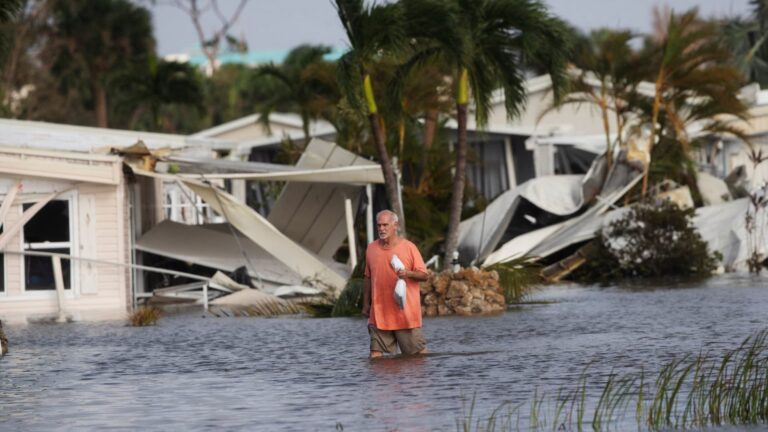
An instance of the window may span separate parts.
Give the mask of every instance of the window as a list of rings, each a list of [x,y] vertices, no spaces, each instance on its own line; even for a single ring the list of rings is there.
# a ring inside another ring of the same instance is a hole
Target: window
[[[500,194],[508,189],[509,185],[506,162],[505,144],[504,140],[497,140],[473,142],[469,143],[470,151],[467,166],[467,179],[476,192],[482,195],[489,201],[495,198]]]
[[[52,200],[47,204],[23,227],[24,251],[30,251],[56,253],[71,255],[72,245],[72,239],[70,219],[70,200]],[[24,262],[25,286],[27,291],[56,290],[52,259],[47,256],[24,256]],[[63,277],[65,289],[71,289],[72,284],[71,263],[68,259],[61,260]],[[24,204],[25,211],[34,204]]]

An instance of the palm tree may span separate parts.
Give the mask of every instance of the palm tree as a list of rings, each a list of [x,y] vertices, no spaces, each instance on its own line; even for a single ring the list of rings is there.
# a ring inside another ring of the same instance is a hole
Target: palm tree
[[[332,64],[324,60],[324,56],[331,51],[330,47],[322,46],[303,45],[293,48],[281,65],[268,64],[257,69],[257,77],[273,77],[277,84],[266,100],[260,104],[260,120],[268,129],[270,114],[275,110],[283,110],[300,113],[306,144],[310,139],[310,122],[322,118],[330,119],[329,109],[338,103],[339,91],[334,76],[330,73],[333,68]]]
[[[0,3],[0,61],[5,56],[5,52],[7,48],[7,34],[5,31],[5,25],[14,21],[24,2],[23,0],[7,0]]]
[[[645,119],[651,128],[648,146],[649,152],[653,154],[654,145],[663,134],[674,139],[681,148],[680,154],[688,155],[691,141],[688,135],[688,128],[695,123],[704,131],[712,134],[723,133],[734,134],[746,140],[742,132],[729,124],[728,116],[747,119],[747,107],[737,98],[742,81],[739,71],[729,64],[731,57],[729,50],[721,43],[718,26],[714,23],[701,20],[696,9],[692,9],[680,15],[671,14],[665,30],[658,41],[649,43],[648,54],[655,66],[655,88],[653,100]],[[642,195],[647,194],[650,165],[643,178]]]
[[[573,76],[567,93],[559,103],[554,103],[540,114],[539,120],[548,113],[566,104],[591,104],[597,106],[600,111],[606,140],[606,156],[607,170],[611,169],[613,153],[613,143],[609,116],[614,115],[616,130],[616,144],[623,148],[623,132],[629,121],[629,115],[637,111],[637,107],[633,102],[638,99],[637,88],[643,76],[645,61],[634,52],[630,44],[635,36],[629,31],[618,31],[606,29],[600,29],[590,33],[589,37],[581,38],[574,49],[573,62],[578,69],[572,72]]]
[[[445,248],[445,264],[450,264],[458,242],[458,231],[463,205],[467,151],[467,116],[471,93],[475,108],[474,115],[479,126],[484,126],[487,122],[493,92],[500,86],[504,91],[507,116],[513,118],[519,115],[525,102],[523,63],[529,57],[541,64],[551,75],[556,97],[560,94],[566,80],[565,69],[569,40],[565,24],[548,13],[546,7],[537,0],[403,0],[410,36],[425,45],[408,63],[414,66],[436,59],[446,62],[454,70],[456,87],[456,113],[458,133],[456,148],[456,162]]]
[[[734,18],[724,23],[723,30],[723,36],[726,44],[734,55],[734,59],[738,68],[749,81],[759,83],[762,89],[768,86],[768,38],[768,2],[764,0],[751,0],[752,16],[747,18]]]
[[[149,130],[163,130],[163,123],[161,116],[161,109],[168,106],[186,106],[191,107],[201,113],[204,109],[204,94],[201,80],[195,68],[188,64],[162,60],[158,60],[155,55],[150,55],[145,65],[137,70],[132,70],[118,76],[112,81],[112,85],[120,90],[116,94],[116,104],[121,110],[131,113],[130,127],[135,128],[144,116],[149,115]]]
[[[401,6],[396,3],[365,5],[363,0],[334,0],[339,18],[347,36],[350,48],[339,60],[337,65],[338,79],[341,91],[352,109],[363,111],[362,100],[365,100],[365,106],[372,137],[383,173],[387,198],[392,209],[399,216],[401,229],[405,232],[405,219],[400,203],[397,181],[385,142],[385,135],[382,129],[381,118],[374,92],[371,73],[374,65],[386,54],[400,51],[405,45],[405,41]]]
[[[130,68],[130,62],[147,57],[154,49],[154,40],[152,33],[151,17],[149,11],[145,8],[137,6],[126,0],[74,0],[55,2],[51,24],[51,41],[48,47],[53,63],[52,71],[61,81],[63,86],[77,87],[93,101],[96,124],[100,127],[108,127],[108,94],[110,90],[110,80],[120,71]]]

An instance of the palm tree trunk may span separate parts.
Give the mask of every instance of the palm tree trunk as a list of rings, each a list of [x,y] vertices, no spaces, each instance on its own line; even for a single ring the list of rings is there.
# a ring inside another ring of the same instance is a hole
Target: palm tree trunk
[[[663,76],[664,70],[662,65],[655,84],[655,94],[652,109],[651,131],[649,139],[648,152],[649,161],[647,167],[646,165],[642,184],[641,195],[642,199],[646,197],[648,186],[648,181],[650,165],[650,158],[656,137],[656,125],[658,118],[660,108]]]
[[[433,108],[427,110],[425,117],[424,128],[423,146],[419,169],[420,174],[419,189],[421,189],[427,178],[427,172],[428,155],[433,143],[437,127],[438,110]]]
[[[617,128],[617,142],[620,150],[624,149],[625,145],[622,136],[623,135],[624,123],[620,110],[619,104],[615,100],[614,105],[615,113]],[[616,96],[613,97],[616,99]]]
[[[381,165],[384,178],[384,183],[386,194],[392,210],[398,215],[402,235],[405,236],[406,231],[404,214],[400,206],[400,202],[397,185],[397,180],[386,147],[385,139],[379,121],[379,116],[375,113],[371,113],[368,117],[379,161]]]
[[[606,138],[606,160],[607,164],[606,175],[609,173],[613,163],[613,152],[610,135],[610,126],[608,116],[608,110],[605,91],[605,85],[604,81],[601,86],[601,97],[599,106],[601,111],[604,130]]]
[[[451,262],[453,258],[453,253],[457,250],[458,242],[459,227],[463,204],[463,196],[465,184],[465,172],[467,152],[467,104],[457,104],[457,112],[458,136],[456,150],[456,164],[450,205],[449,222],[446,237],[444,263],[444,268],[450,268]]]
[[[98,79],[95,79],[93,85],[95,98],[96,120],[97,126],[103,128],[108,128],[108,113],[106,88],[100,83]]]
[[[310,138],[310,117],[308,113],[304,112],[303,111],[301,115],[302,121],[302,127],[304,135],[305,140],[304,144],[304,148],[306,148],[309,144]]]
[[[397,180],[388,153],[386,146],[385,137],[380,125],[378,111],[372,87],[370,75],[365,73],[363,82],[364,93],[369,113],[369,121],[373,138],[384,177],[384,184],[387,197],[392,210],[398,215],[399,223],[401,229],[401,233],[404,237],[406,233],[406,221],[400,203]]]

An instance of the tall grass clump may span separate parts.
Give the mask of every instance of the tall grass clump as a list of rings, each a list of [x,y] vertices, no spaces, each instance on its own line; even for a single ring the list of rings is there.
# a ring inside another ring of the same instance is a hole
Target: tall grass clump
[[[472,419],[472,414],[456,424],[461,431],[563,430],[621,430],[635,427],[640,430],[698,429],[728,425],[745,425],[768,424],[768,330],[763,330],[745,339],[740,346],[717,357],[701,353],[672,360],[661,368],[652,380],[646,380],[645,372],[622,374],[610,373],[601,381],[588,386],[586,368],[571,390],[563,386],[553,400],[547,399],[537,390],[528,404],[530,410],[521,410],[522,405],[510,409],[509,402],[504,402],[487,418]],[[519,422],[521,412],[529,412],[526,425],[521,429]],[[587,392],[588,388],[599,390]]]
[[[140,307],[130,314],[128,319],[130,326],[136,327],[151,326],[156,324],[159,319],[161,315],[161,309],[154,307]]]

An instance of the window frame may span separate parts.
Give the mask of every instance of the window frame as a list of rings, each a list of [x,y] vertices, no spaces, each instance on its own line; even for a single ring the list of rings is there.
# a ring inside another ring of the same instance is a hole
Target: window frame
[[[31,251],[42,249],[48,249],[63,248],[67,243],[69,246],[69,255],[74,256],[79,246],[78,224],[76,221],[78,218],[78,195],[76,191],[72,191],[58,195],[50,201],[66,201],[69,206],[69,228],[70,242],[26,243],[24,236],[24,226],[19,231],[20,249],[22,252]],[[55,297],[57,293],[56,289],[44,290],[28,290],[26,280],[26,255],[21,255],[19,260],[21,293],[26,297],[39,298],[44,298]],[[65,297],[72,298],[79,294],[79,266],[77,260],[70,260],[70,289],[64,288]],[[38,200],[26,199],[18,206],[20,214],[23,214],[25,204],[33,203]],[[28,244],[31,248],[26,248]]]

